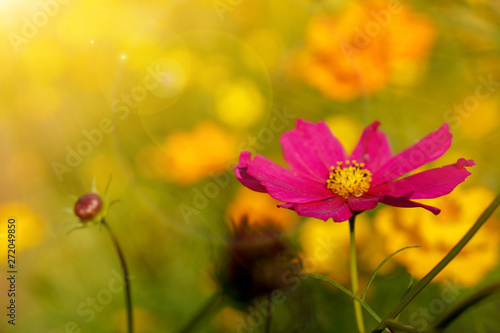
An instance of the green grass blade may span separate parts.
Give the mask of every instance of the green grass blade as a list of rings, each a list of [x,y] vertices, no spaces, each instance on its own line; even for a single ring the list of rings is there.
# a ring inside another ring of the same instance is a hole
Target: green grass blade
[[[413,286],[414,280],[413,276],[410,274],[409,273],[410,280],[407,288],[403,294],[401,298],[402,299],[407,295]],[[399,315],[395,317],[395,320],[396,322],[399,321],[400,314],[397,314]]]
[[[386,322],[387,327],[389,328],[391,332],[396,333],[419,333],[421,332],[410,326],[396,322],[397,321],[395,321],[390,320]]]
[[[324,276],[312,273],[303,273],[300,275],[304,276],[313,277],[313,278],[321,280],[335,287],[344,293],[348,296],[354,299],[358,299],[358,297],[356,296],[350,291],[335,281]]]
[[[386,262],[390,260],[393,256],[407,249],[412,248],[421,247],[419,246],[407,246],[409,247],[405,247],[394,252],[385,258],[382,262],[376,269],[372,275],[366,287],[362,296],[362,300],[365,300],[366,295],[369,288],[374,279],[378,272],[383,266]]]
[[[378,322],[380,323],[381,319],[371,307],[364,301],[338,283],[333,280],[321,275],[310,273],[303,273],[302,276],[306,276],[321,280],[335,287],[353,299],[360,303],[363,308]]]

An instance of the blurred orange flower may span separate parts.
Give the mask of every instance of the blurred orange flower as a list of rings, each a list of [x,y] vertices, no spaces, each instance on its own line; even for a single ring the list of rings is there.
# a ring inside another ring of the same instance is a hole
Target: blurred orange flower
[[[490,190],[482,187],[475,187],[465,190],[458,189],[447,196],[436,199],[436,204],[443,208],[439,216],[424,215],[415,210],[400,211],[387,207],[380,209],[375,217],[374,225],[379,234],[385,239],[384,244],[388,254],[406,246],[420,245],[421,248],[405,251],[393,258],[406,266],[409,272],[417,278],[421,278],[429,272],[452,248],[470,228],[482,212],[488,203],[492,201],[494,196]],[[456,278],[459,283],[470,286],[479,282],[498,263],[500,244],[500,231],[498,227],[498,221],[488,221],[462,250],[458,255],[434,280],[443,281]]]
[[[339,15],[323,15],[315,17],[310,21],[307,31],[307,46],[299,55],[297,60],[299,74],[306,82],[320,90],[323,94],[331,99],[345,101],[379,91],[391,82],[404,85],[413,83],[422,72],[422,67],[435,38],[435,29],[431,19],[414,11],[411,7],[398,1],[376,1],[349,2]]]
[[[168,136],[161,147],[145,147],[138,155],[136,159],[142,172],[152,177],[163,177],[180,184],[191,184],[204,178],[212,174],[228,169],[228,164],[235,160],[237,155],[237,141],[234,136],[217,125],[208,121],[198,123],[191,131],[176,131]]]
[[[239,222],[244,217],[248,218],[248,222],[251,226],[266,224],[271,221],[285,231],[296,226],[298,219],[297,214],[288,210],[281,209],[277,209],[277,206],[280,202],[272,197],[263,195],[260,193],[245,188],[241,188],[236,197],[228,206],[228,214],[232,221]]]

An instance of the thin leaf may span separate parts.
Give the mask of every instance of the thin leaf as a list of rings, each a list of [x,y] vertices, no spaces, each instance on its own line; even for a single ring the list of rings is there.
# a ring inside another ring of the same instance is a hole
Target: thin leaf
[[[461,250],[470,240],[479,229],[493,213],[500,204],[500,194],[498,194],[490,205],[486,209],[472,227],[447,255],[423,278],[415,286],[398,304],[376,328],[371,333],[380,333],[388,326],[384,323],[388,320],[391,320],[400,314],[403,309],[407,306],[436,275],[444,269],[448,264]]]
[[[54,231],[67,226],[70,225],[81,225],[81,222],[70,222],[62,224],[61,224],[53,227],[52,230],[54,230]]]
[[[107,195],[112,179],[112,174],[110,174],[110,176],[108,180],[107,184],[105,188],[104,195]]]
[[[312,273],[302,273],[301,275],[303,276],[307,276],[315,278],[324,281],[340,290],[350,297],[354,299],[358,299],[358,297],[356,296],[350,291],[335,281],[324,276]]]
[[[303,273],[302,276],[307,276],[315,278],[323,281],[335,287],[353,299],[360,303],[365,310],[372,315],[372,316],[376,321],[380,323],[381,319],[369,305],[364,301],[338,283],[324,276],[316,274],[310,273]]]
[[[59,210],[60,211],[72,214],[74,213],[74,209],[70,207],[60,207]],[[77,198],[73,201],[75,201],[79,198],[74,197]]]
[[[409,284],[407,288],[403,294],[401,298],[402,299],[407,295],[413,286],[414,280],[413,276],[410,273],[409,275],[410,279]],[[399,321],[400,313],[395,319],[396,322]]]
[[[402,297],[402,299],[409,293],[413,285],[414,281],[413,275],[409,274],[410,279],[409,284],[407,288]]]
[[[96,185],[95,177],[93,176],[92,175],[91,182],[91,192],[94,193],[98,193]]]
[[[392,320],[388,320],[386,323],[387,328],[389,328],[391,332],[396,333],[400,332],[403,333],[420,333],[420,331],[411,326],[400,323],[397,322]]]
[[[362,300],[365,300],[366,295],[369,288],[374,279],[378,272],[383,266],[386,262],[390,260],[393,256],[406,249],[419,247],[421,246],[409,246],[398,250],[386,257],[382,262],[376,269],[372,275],[366,287],[362,296]]]

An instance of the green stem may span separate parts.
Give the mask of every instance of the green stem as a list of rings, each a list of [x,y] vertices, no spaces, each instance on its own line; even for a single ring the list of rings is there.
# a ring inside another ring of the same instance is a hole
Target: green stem
[[[349,219],[350,233],[350,271],[352,286],[352,293],[357,297],[359,297],[358,273],[357,268],[356,244],[355,243],[355,214]],[[354,301],[354,308],[357,326],[360,333],[364,333],[365,331],[361,306],[360,302]]]
[[[490,205],[486,209],[472,227],[446,256],[425,276],[420,280],[387,316],[372,332],[375,333],[379,333],[383,331],[386,326],[386,321],[393,319],[401,313],[401,312],[440,271],[453,259],[469,241],[479,229],[493,213],[500,204],[500,194],[498,194]]]
[[[125,300],[127,312],[127,319],[128,333],[133,333],[133,315],[130,285],[130,277],[128,269],[126,262],[125,257],[117,239],[114,235],[109,226],[105,221],[104,217],[101,221],[101,224],[107,229],[111,239],[114,245],[119,257],[122,269],[124,279],[125,291]]]
[[[210,315],[214,315],[220,308],[220,307],[224,302],[224,298],[222,292],[218,292],[213,295],[199,311],[183,329],[178,332],[181,333],[186,333],[190,332],[198,326],[206,317]]]

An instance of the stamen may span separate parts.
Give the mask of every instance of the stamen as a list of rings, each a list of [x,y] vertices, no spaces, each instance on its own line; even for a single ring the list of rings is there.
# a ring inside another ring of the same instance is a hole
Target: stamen
[[[337,162],[338,167],[332,166],[328,181],[327,182],[327,188],[331,190],[335,193],[347,199],[348,197],[353,196],[358,197],[365,193],[369,190],[372,179],[370,170],[364,169],[365,165],[364,163],[358,163],[354,160],[352,161],[346,161],[344,166],[342,168],[343,162]]]

